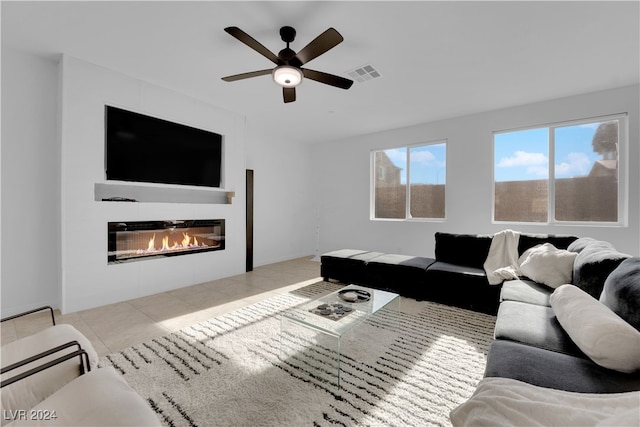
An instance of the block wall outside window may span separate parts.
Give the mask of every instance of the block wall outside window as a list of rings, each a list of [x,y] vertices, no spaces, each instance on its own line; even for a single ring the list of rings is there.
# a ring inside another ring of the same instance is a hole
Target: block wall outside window
[[[445,219],[446,150],[446,141],[440,141],[435,143],[417,145],[376,151],[372,152],[372,187],[373,191],[372,218],[377,219],[395,219],[399,220],[414,219]]]

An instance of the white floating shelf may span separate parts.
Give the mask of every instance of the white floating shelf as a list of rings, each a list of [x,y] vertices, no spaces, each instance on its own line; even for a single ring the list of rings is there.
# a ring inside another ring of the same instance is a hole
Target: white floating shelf
[[[208,204],[230,204],[235,193],[226,189],[212,188],[201,188],[189,186],[179,186],[156,184],[113,182],[115,183],[106,182],[104,183],[95,183],[94,192],[96,201],[121,202],[164,203],[185,203]]]

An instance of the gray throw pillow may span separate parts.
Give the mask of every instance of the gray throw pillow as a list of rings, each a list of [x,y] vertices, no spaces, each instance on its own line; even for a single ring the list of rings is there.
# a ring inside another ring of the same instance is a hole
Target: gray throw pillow
[[[589,244],[583,249],[579,253],[574,262],[573,279],[573,284],[582,289],[596,299],[600,297],[605,281],[611,272],[618,267],[619,264],[631,256],[616,251],[610,243],[601,241],[596,241]]]
[[[606,279],[603,291],[600,297],[600,301],[628,323],[635,328],[640,331],[640,258],[639,257],[629,258],[622,262]]]

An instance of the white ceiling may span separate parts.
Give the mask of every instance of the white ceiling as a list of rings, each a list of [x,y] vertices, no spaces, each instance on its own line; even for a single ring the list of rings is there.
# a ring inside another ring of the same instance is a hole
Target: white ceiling
[[[251,129],[272,132],[275,136],[310,143],[334,140],[424,122],[638,83],[640,74],[640,15],[638,1],[505,2],[459,1],[367,2],[362,1],[294,2],[228,2],[206,1],[14,2],[2,1],[2,45],[54,58],[63,53],[166,87],[245,115]],[[298,87],[296,103],[283,104],[281,90],[268,75],[230,83],[220,80],[224,76],[273,67],[272,63],[223,31],[226,26],[238,26],[275,53],[284,47],[278,29],[287,24],[297,29],[297,39],[290,47],[297,51],[330,26],[336,28],[344,37],[344,42],[304,67],[345,76],[347,71],[371,63],[384,77],[356,84],[347,91],[307,80]]]

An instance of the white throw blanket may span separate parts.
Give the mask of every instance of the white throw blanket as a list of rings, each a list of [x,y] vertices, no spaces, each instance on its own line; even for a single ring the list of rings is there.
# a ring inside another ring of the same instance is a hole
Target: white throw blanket
[[[518,251],[518,247],[520,232],[508,229],[498,232],[493,236],[488,255],[486,260],[483,266],[490,284],[495,285],[499,284],[506,280],[518,278],[518,262],[519,256]]]
[[[470,399],[453,410],[450,415],[453,427],[472,426],[476,427],[515,426],[640,426],[640,413],[637,408],[640,401],[640,392],[612,393],[597,394],[570,392],[545,388],[506,378],[483,378]]]

